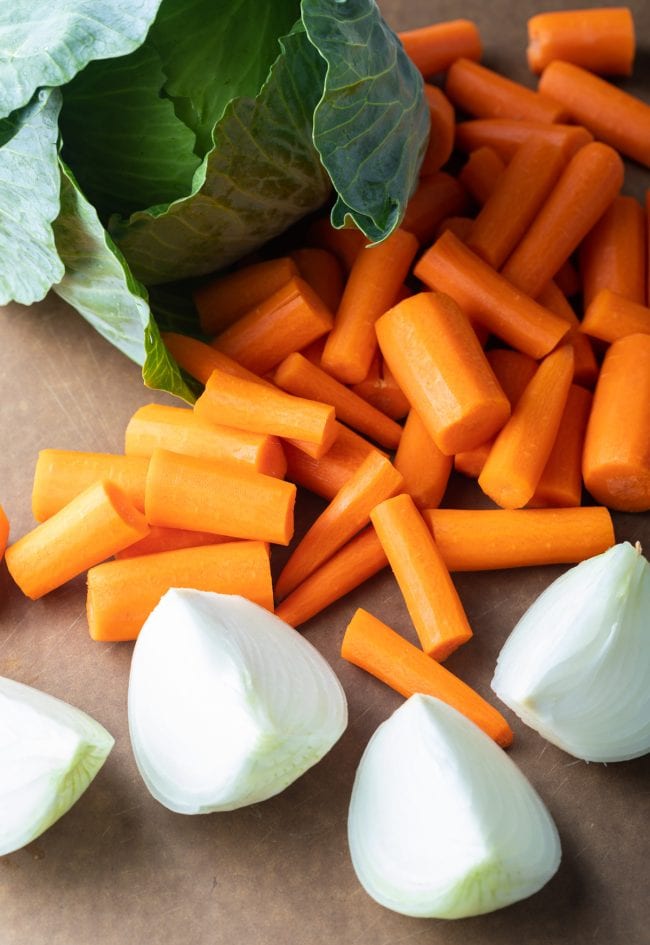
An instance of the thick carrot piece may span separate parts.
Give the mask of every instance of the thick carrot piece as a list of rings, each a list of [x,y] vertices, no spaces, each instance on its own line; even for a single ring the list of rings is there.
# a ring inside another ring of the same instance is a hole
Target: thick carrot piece
[[[551,280],[537,297],[537,301],[546,308],[567,321],[570,325],[570,329],[564,340],[574,349],[574,381],[589,388],[593,387],[598,376],[599,368],[591,342],[581,330],[581,324],[566,297],[557,284],[555,280]]]
[[[555,508],[580,506],[582,494],[582,456],[586,429],[592,402],[592,394],[580,386],[573,384],[570,388],[557,436],[550,455],[534,493],[528,505],[533,508],[540,507],[548,507]]]
[[[410,408],[409,402],[401,390],[388,366],[378,352],[373,361],[369,371],[363,381],[350,388],[358,395],[387,416],[394,420],[400,420],[407,416]]]
[[[289,395],[272,387],[261,389],[258,384],[215,370],[206,383],[204,393],[195,401],[194,410],[199,419],[206,422],[313,443],[323,455],[336,438],[335,412],[333,407]]]
[[[566,322],[520,292],[456,238],[447,230],[420,259],[415,268],[415,275],[431,288],[447,293],[454,298],[469,318],[477,321],[514,348],[536,359],[543,357],[559,343],[570,329]]]
[[[304,247],[291,252],[290,257],[296,263],[301,277],[317,294],[330,312],[336,312],[345,286],[342,266],[334,254],[324,249],[316,247]]]
[[[224,536],[206,532],[157,526],[151,526],[148,535],[116,553],[113,557],[120,559],[206,545],[220,544],[234,541],[230,536]]]
[[[161,336],[167,348],[181,368],[205,385],[214,370],[219,370],[236,377],[271,386],[268,382],[248,370],[226,355],[216,350],[209,345],[196,339],[170,332],[163,332]]]
[[[39,453],[35,469],[32,494],[32,511],[36,521],[43,522],[66,505],[76,496],[94,483],[103,479],[111,481],[126,493],[131,502],[140,510],[144,509],[145,484],[149,461],[148,457],[51,449],[43,449]]]
[[[446,217],[465,213],[469,207],[469,201],[465,190],[455,178],[444,172],[440,171],[421,178],[417,189],[408,203],[402,223],[401,228],[413,234],[420,244],[427,244],[433,239],[440,224]]]
[[[456,676],[400,635],[366,611],[359,609],[348,626],[342,642],[341,656],[345,659],[374,676],[407,698],[416,693],[424,693],[440,699],[466,716],[502,747],[507,747],[512,743],[513,734],[506,721],[499,712]]]
[[[450,577],[449,572],[425,522],[409,495],[400,495],[379,504],[371,513],[371,520],[398,583],[424,652],[441,663],[459,646],[471,638],[472,632],[460,599]]]
[[[213,340],[212,347],[227,355],[255,374],[261,376],[269,372],[287,356],[328,333],[332,328],[333,316],[317,294],[302,278],[294,277],[272,295],[262,301]]]
[[[162,448],[202,458],[241,463],[249,466],[255,471],[263,474],[282,478],[286,472],[286,459],[279,439],[272,436],[237,430],[201,421],[193,410],[157,404],[149,404],[137,409],[129,421],[125,434],[125,451],[126,455],[150,456],[155,448]]]
[[[532,297],[537,296],[599,219],[615,198],[623,182],[623,161],[612,147],[594,141],[578,151],[568,164],[531,226],[503,268],[502,274],[515,286]]]
[[[10,527],[8,518],[2,506],[0,504],[0,562],[4,555],[9,536]]]
[[[383,355],[404,392],[440,451],[448,455],[474,447],[488,438],[503,426],[510,413],[509,404],[492,371],[467,317],[450,297],[440,293],[420,293],[396,305],[377,322],[377,335]]]
[[[482,45],[478,28],[474,22],[466,19],[459,19],[436,24],[397,33],[408,56],[424,76],[428,77],[447,70],[456,59],[461,58],[479,60],[482,54]]]
[[[97,641],[112,642],[136,639],[144,622],[166,591],[173,587],[184,587],[219,593],[241,595],[272,612],[273,598],[269,556],[264,542],[241,541],[165,552],[104,563],[90,569],[88,575],[87,613],[90,636]]]
[[[612,203],[584,240],[580,248],[579,259],[583,288],[583,307],[587,308],[601,289],[608,289],[641,305],[646,305],[646,218],[644,209],[634,197],[619,195]]]
[[[455,144],[461,150],[471,152],[485,146],[492,148],[507,164],[522,144],[533,138],[538,140],[543,139],[562,148],[566,160],[570,159],[579,149],[593,140],[593,135],[584,128],[579,126],[562,124],[552,124],[536,121],[520,121],[509,119],[478,119],[462,122],[456,126]]]
[[[425,83],[424,92],[428,107],[430,120],[430,132],[428,145],[420,169],[420,174],[424,176],[437,172],[449,159],[453,149],[455,129],[455,115],[453,107],[446,96],[438,87]]]
[[[276,607],[276,614],[291,626],[297,627],[311,618],[368,580],[389,564],[387,558],[372,526],[369,526],[352,539],[315,571]]]
[[[271,295],[299,272],[294,261],[287,257],[283,257],[253,264],[239,269],[206,284],[195,291],[193,296],[203,332],[209,335],[221,331],[263,300]]]
[[[445,91],[452,103],[465,112],[478,118],[504,118],[518,120],[530,120],[550,123],[565,121],[568,116],[568,112],[561,103],[553,100],[552,96],[536,92],[472,61],[465,59],[459,59],[454,62],[447,73]]]
[[[631,75],[635,51],[635,34],[634,23],[630,9],[626,7],[608,7],[580,10],[555,11],[537,14],[528,20],[528,38],[527,59],[531,71],[538,74],[555,59],[569,62],[599,74]]]
[[[383,242],[359,252],[351,271],[335,319],[334,326],[327,339],[321,361],[322,367],[340,381],[350,384],[359,383],[366,377],[377,348],[375,325],[378,318],[393,305],[397,294],[406,277],[418,247],[418,242],[414,235],[403,229],[397,229]]]
[[[423,515],[432,532],[437,545],[450,571],[457,572],[505,569],[529,566],[576,563],[603,552],[616,542],[610,512],[604,507],[504,510],[479,510],[439,509],[425,510]]]
[[[540,90],[561,102],[573,119],[586,127],[598,139],[615,148],[624,155],[646,166],[650,166],[650,105],[587,71],[569,63],[556,61],[547,66],[542,75],[539,85]]]
[[[6,552],[6,563],[11,576],[26,596],[36,600],[146,535],[150,529],[144,517],[120,488],[107,481],[95,482],[52,516],[10,546]]]
[[[596,388],[593,405],[588,425],[583,456],[583,477],[587,489],[596,500],[611,508],[628,512],[638,512],[650,509],[650,358],[650,334],[634,334],[615,341],[607,351]]]
[[[631,334],[650,334],[650,308],[632,301],[607,289],[602,289],[591,302],[581,323],[581,331],[590,336],[601,340],[610,343]]]
[[[284,447],[288,465],[287,474],[288,479],[330,501],[356,471],[370,453],[380,451],[362,437],[337,422],[337,434],[333,446],[319,459],[314,459],[288,442]]]
[[[531,138],[518,149],[509,164],[498,178],[492,192],[488,197],[475,221],[466,243],[469,248],[496,269],[500,268],[521,239],[534,219],[538,211],[556,183],[566,163],[561,147],[542,138]]]
[[[436,233],[436,239],[449,229],[461,242],[466,242],[471,232],[474,225],[474,221],[471,217],[451,216],[442,221]]]
[[[288,356],[279,366],[274,374],[274,381],[283,390],[294,395],[332,405],[335,409],[337,418],[387,448],[394,449],[398,446],[403,429],[396,423],[364,400],[344,385],[310,362],[299,353],[295,353]]]
[[[145,508],[147,519],[152,525],[211,532],[236,538],[274,542],[285,545],[289,543],[293,534],[293,514],[296,492],[295,484],[251,471],[249,467],[188,456],[157,448],[151,457],[146,483]]]
[[[483,206],[493,194],[506,166],[503,160],[496,151],[486,146],[473,150],[458,176],[459,181],[479,205]]]
[[[404,478],[405,488],[419,508],[436,507],[441,501],[447,486],[453,463],[452,457],[441,452],[434,442],[416,411],[412,409],[407,418],[394,461],[394,465]]]
[[[521,397],[508,422],[497,436],[478,480],[480,488],[500,507],[510,509],[522,508],[531,500],[554,445],[565,406],[574,371],[573,349],[568,345],[563,345],[543,360]]]
[[[333,254],[342,264],[346,272],[350,271],[360,250],[367,245],[367,239],[361,231],[354,227],[347,227],[338,229],[334,228],[328,218],[321,218],[312,222],[307,229],[306,238],[306,244],[324,249]]]
[[[403,487],[403,478],[388,459],[376,453],[371,453],[345,484],[307,532],[286,563],[276,583],[276,599],[281,600],[289,594],[366,525],[375,506],[392,496]]]

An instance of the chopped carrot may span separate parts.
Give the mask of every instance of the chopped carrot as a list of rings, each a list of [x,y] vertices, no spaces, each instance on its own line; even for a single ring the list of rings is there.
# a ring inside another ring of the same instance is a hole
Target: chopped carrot
[[[438,506],[445,492],[453,464],[452,457],[444,454],[439,450],[416,411],[412,409],[407,418],[394,461],[395,466],[404,478],[405,488],[419,508],[434,507]]]
[[[646,305],[646,220],[644,208],[634,197],[618,195],[584,240],[580,248],[579,259],[583,288],[583,304],[585,311],[601,289],[608,289],[641,305]]]
[[[587,489],[597,501],[619,511],[638,512],[650,509],[650,365],[650,334],[635,334],[626,336],[614,342],[608,350],[602,366],[587,429],[583,458],[583,477]]]
[[[504,118],[518,120],[531,120],[551,123],[565,121],[568,113],[563,104],[553,100],[553,96],[534,91],[520,84],[502,76],[468,59],[458,59],[451,66],[446,76],[445,91],[452,103],[463,111],[478,118]]]
[[[455,145],[461,150],[470,152],[484,146],[492,147],[507,164],[521,145],[532,138],[543,139],[559,145],[563,150],[567,161],[581,148],[592,141],[594,136],[583,127],[564,124],[551,124],[543,122],[506,119],[479,119],[462,122],[456,126]]]
[[[446,96],[438,87],[425,83],[424,92],[429,111],[430,125],[429,142],[420,169],[420,174],[424,176],[437,172],[450,158],[453,148],[455,128],[455,115],[453,107]]]
[[[69,503],[73,498],[99,480],[110,480],[126,493],[129,499],[140,511],[144,510],[145,484],[149,461],[147,457],[51,449],[44,449],[39,452],[34,475],[32,495],[32,512],[36,521],[43,522]]]
[[[650,309],[604,287],[592,300],[585,313],[581,326],[581,331],[590,336],[601,340],[610,343],[631,334],[650,334]]]
[[[498,384],[466,316],[451,298],[441,293],[420,293],[400,303],[384,315],[377,323],[377,335],[383,355],[413,407],[417,412],[439,450],[447,455],[478,445],[502,427],[510,413],[508,401]]]
[[[341,654],[343,658],[371,674],[407,698],[416,693],[424,693],[440,699],[467,717],[504,748],[512,744],[513,734],[506,721],[499,712],[456,676],[407,640],[366,611],[358,608],[346,630],[342,643]]]
[[[294,523],[293,515],[296,492],[294,484],[252,471],[250,467],[189,456],[162,449],[155,449],[152,454],[147,475],[145,497],[145,511],[148,521],[153,525],[211,532],[236,538],[274,542],[286,545],[292,539]]]
[[[286,257],[251,264],[207,283],[196,290],[193,296],[198,313],[202,331],[208,335],[221,331],[263,300],[271,295],[298,273],[297,263]]]
[[[504,266],[502,273],[512,284],[534,298],[538,295],[613,201],[623,182],[623,163],[616,151],[604,144],[593,142],[580,149],[570,161],[527,232]]]
[[[570,297],[578,294],[582,288],[582,282],[581,277],[577,269],[573,264],[571,259],[567,259],[562,265],[555,275],[555,282],[565,296]]]
[[[626,7],[601,8],[544,12],[531,17],[528,21],[528,40],[527,59],[531,71],[538,74],[552,61],[559,60],[573,63],[598,74],[631,75],[635,51],[635,36],[634,23],[630,9]]]
[[[474,219],[462,216],[451,216],[443,220],[436,232],[435,237],[437,238],[449,229],[461,242],[466,242],[471,232],[474,225]]]
[[[372,510],[379,503],[393,495],[403,487],[403,478],[387,458],[373,452],[367,456],[361,465],[342,487],[304,536],[286,563],[276,583],[276,599],[281,600],[289,594],[364,527],[368,524]]]
[[[320,218],[311,222],[307,230],[306,237],[308,246],[315,246],[326,250],[334,255],[344,267],[346,273],[350,271],[355,260],[360,250],[367,245],[367,241],[363,233],[355,227],[334,228],[328,218]]]
[[[268,386],[272,386],[266,381],[240,365],[230,357],[215,349],[210,345],[193,338],[170,332],[162,332],[162,338],[167,348],[182,369],[205,385],[214,369],[240,378]]]
[[[372,526],[369,526],[354,537],[307,578],[276,607],[276,614],[291,626],[297,627],[311,618],[382,570],[389,563]]]
[[[474,22],[466,19],[457,19],[451,21],[433,24],[423,27],[401,32],[398,35],[408,56],[424,76],[428,77],[447,70],[456,59],[461,58],[480,60],[482,53],[482,45],[478,28]]]
[[[448,231],[421,257],[414,270],[416,276],[431,288],[450,294],[470,319],[475,319],[508,344],[536,359],[543,357],[557,345],[567,333],[569,327],[566,322],[517,290],[502,276],[496,272]]]
[[[595,137],[642,164],[650,167],[650,105],[587,71],[569,63],[556,61],[547,66],[542,75],[539,85],[540,90],[561,102],[573,120],[585,126]]]
[[[304,247],[291,252],[290,256],[297,265],[301,277],[316,292],[330,312],[336,312],[343,292],[344,282],[343,269],[338,259],[333,253],[319,247]]]
[[[480,206],[484,205],[494,192],[506,166],[503,160],[495,150],[488,146],[483,146],[471,152],[469,158],[459,173],[458,178],[463,187],[469,192]]]
[[[566,320],[571,326],[569,332],[565,337],[564,341],[572,346],[574,353],[574,382],[590,388],[594,386],[599,372],[599,368],[592,345],[586,335],[582,333],[580,322],[563,292],[559,288],[555,280],[551,280],[537,297],[537,301],[550,311]]]
[[[570,388],[555,442],[534,493],[528,505],[533,508],[538,507],[580,507],[582,494],[582,455],[587,423],[592,403],[592,393],[573,383]]]
[[[113,555],[117,559],[128,558],[162,552],[206,545],[218,544],[234,541],[230,536],[223,536],[208,532],[157,526],[151,526],[148,535]]]
[[[392,373],[379,352],[377,352],[366,377],[358,384],[352,386],[353,391],[377,409],[393,420],[401,420],[408,414],[410,407],[407,399],[399,387]]]
[[[468,209],[469,203],[466,192],[457,179],[444,172],[441,171],[421,178],[417,189],[409,201],[402,221],[401,228],[413,234],[421,244],[429,243],[434,237],[437,229],[442,220],[451,215],[463,214]]]
[[[442,663],[457,647],[471,639],[472,631],[448,570],[426,524],[410,496],[403,494],[387,500],[376,506],[371,514],[371,520],[397,581],[424,652]]]
[[[294,277],[272,295],[264,299],[213,340],[212,347],[230,357],[241,365],[259,376],[267,374],[288,355],[311,343],[331,330],[333,322],[332,315],[315,291],[302,278]]]
[[[455,572],[490,570],[542,565],[575,563],[601,553],[616,542],[611,516],[606,507],[585,507],[579,508],[500,510],[433,509],[424,511],[423,515],[434,536],[437,545],[450,571]]]
[[[54,514],[7,548],[5,557],[9,573],[25,595],[36,600],[146,535],[150,529],[145,518],[120,488],[104,479],[91,485]]]
[[[508,422],[497,436],[478,480],[481,489],[499,506],[510,509],[522,508],[531,500],[555,442],[574,372],[573,349],[568,345],[563,345],[544,359],[524,391]]]
[[[322,353],[324,349],[325,342],[325,338],[323,337],[303,348],[300,353],[313,364],[320,367],[321,363]]]
[[[0,562],[4,555],[9,536],[10,527],[8,518],[2,506],[0,504]]]
[[[88,575],[87,613],[90,636],[97,641],[112,642],[136,639],[144,622],[166,591],[175,586],[243,596],[273,612],[273,596],[269,557],[265,544],[259,541],[240,541],[171,551],[103,563],[90,569]]]
[[[348,278],[340,305],[335,317],[334,326],[327,339],[321,360],[322,367],[340,381],[351,384],[359,383],[366,377],[377,348],[375,322],[394,302],[396,296],[406,277],[418,247],[418,242],[414,235],[403,229],[397,229],[383,242],[366,248],[358,254]]]
[[[370,453],[380,451],[362,437],[337,422],[337,432],[335,441],[328,451],[319,459],[315,459],[288,443],[284,447],[288,466],[287,473],[288,478],[295,483],[328,500],[332,499],[359,467]]]

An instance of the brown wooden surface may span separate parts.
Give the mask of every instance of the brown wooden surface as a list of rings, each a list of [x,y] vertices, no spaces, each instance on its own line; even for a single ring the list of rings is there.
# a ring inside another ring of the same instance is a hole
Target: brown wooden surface
[[[188,818],[167,812],[150,797],[135,768],[128,739],[126,701],[131,644],[95,645],[87,634],[83,577],[37,603],[28,602],[13,586],[3,565],[0,569],[0,672],[79,706],[102,722],[116,738],[116,747],[98,777],[73,810],[29,847],[0,859],[0,945],[123,945],[147,941],[162,945],[251,945],[255,943],[373,945],[488,945],[639,944],[647,941],[648,759],[607,766],[579,762],[546,743],[505,711],[517,734],[511,755],[538,789],[559,826],[564,858],[557,876],[535,897],[488,916],[449,923],[405,918],[377,906],[358,885],[349,860],[346,837],[347,803],[356,765],[371,733],[403,700],[376,681],[343,662],[337,654],[346,622],[360,604],[414,638],[393,577],[385,573],[304,627],[304,632],[338,671],[349,698],[350,728],[327,758],[277,798],[234,813]],[[143,390],[138,370],[57,299],[26,309],[14,305],[0,312],[0,346],[4,356],[0,385],[0,499],[10,516],[14,538],[31,528],[30,482],[38,449],[47,447],[120,452],[125,424],[136,407],[149,400],[169,400]],[[562,569],[551,567],[509,572],[458,575],[457,583],[476,638],[449,660],[449,667],[495,702],[488,687],[498,651],[519,616]],[[476,18],[485,37],[485,62],[530,83],[524,59],[526,17],[535,11],[562,7],[562,3],[385,0],[381,5],[392,26],[406,28],[460,16]],[[632,4],[640,37],[639,74],[649,76],[650,5],[639,0]],[[650,542],[650,516],[615,516],[617,538]],[[454,481],[444,504],[486,505],[471,482]],[[640,196],[650,182],[647,170],[631,168],[626,189]],[[320,505],[318,501],[304,496],[299,503],[300,528]],[[650,85],[637,79],[628,84],[650,100]]]

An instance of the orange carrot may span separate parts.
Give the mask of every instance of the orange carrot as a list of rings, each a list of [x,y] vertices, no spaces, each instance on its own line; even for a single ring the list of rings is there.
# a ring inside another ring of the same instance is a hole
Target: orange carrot
[[[125,451],[126,455],[150,456],[154,449],[158,448],[219,461],[228,461],[246,464],[259,473],[282,478],[286,472],[286,461],[280,441],[276,437],[232,429],[201,421],[193,410],[155,404],[148,404],[138,409],[130,419],[125,432]]]
[[[493,193],[505,169],[505,164],[500,156],[492,148],[485,146],[473,151],[457,177],[460,182],[480,206],[484,205]]]
[[[162,332],[162,338],[167,348],[182,369],[205,385],[212,372],[217,369],[233,376],[268,386],[272,386],[266,381],[240,365],[236,361],[205,343],[193,338],[174,333]]]
[[[136,639],[143,624],[164,593],[172,587],[183,587],[219,593],[241,595],[269,610],[274,610],[269,557],[264,542],[241,541],[209,546],[188,548],[103,563],[88,571],[87,613],[90,636],[97,641],[112,642]]]
[[[10,527],[8,518],[2,506],[0,504],[0,561],[2,560],[7,545]]]
[[[421,244],[429,243],[433,238],[441,221],[451,215],[463,214],[468,208],[469,202],[465,190],[455,178],[442,171],[421,178],[417,189],[409,201],[405,213],[401,228],[413,234]]]
[[[326,250],[333,254],[343,266],[346,272],[349,272],[360,250],[367,245],[367,241],[363,233],[355,227],[349,227],[337,229],[333,227],[328,218],[320,218],[311,222],[307,230],[306,237],[308,246],[315,246]]]
[[[416,411],[412,409],[408,416],[394,460],[394,465],[404,478],[405,488],[419,508],[436,507],[441,501],[447,486],[453,463],[452,457],[444,454],[437,447]]]
[[[302,349],[300,353],[313,364],[320,367],[322,355],[325,343],[325,338],[323,337],[314,342]]]
[[[376,453],[371,453],[343,486],[320,516],[316,520],[299,543],[286,563],[276,583],[276,599],[281,600],[289,594],[366,525],[375,506],[394,494],[403,487],[403,479],[388,459]]]
[[[568,331],[567,323],[515,289],[511,284],[466,247],[448,231],[421,257],[414,270],[416,276],[429,286],[452,296],[470,319],[475,319],[508,344],[536,359],[541,358],[555,347]]]
[[[600,291],[591,302],[587,309],[581,325],[581,330],[588,335],[606,342],[610,343],[631,334],[650,334],[650,308],[632,301],[605,288]]]
[[[453,572],[477,571],[542,565],[575,563],[601,553],[616,542],[610,512],[602,507],[551,509],[493,510],[439,509],[426,510],[423,514],[449,570]]]
[[[583,307],[587,308],[601,289],[608,289],[641,305],[646,302],[646,219],[644,209],[635,198],[619,195],[612,203],[581,244],[579,257],[583,288]]]
[[[435,234],[436,238],[443,234],[446,230],[450,230],[461,242],[466,242],[471,232],[474,225],[474,221],[471,217],[455,216],[451,216],[442,221]]]
[[[358,255],[351,270],[335,320],[334,326],[327,339],[321,361],[322,366],[326,371],[345,383],[353,384],[361,382],[366,376],[377,348],[375,322],[394,303],[396,295],[405,279],[418,247],[418,241],[412,234],[402,229],[397,229],[383,242],[363,250]]]
[[[44,449],[39,452],[34,475],[32,495],[32,511],[36,521],[43,522],[66,505],[76,496],[94,483],[103,479],[110,480],[125,492],[131,502],[140,510],[144,509],[145,483],[149,461],[146,457],[50,449]]]
[[[617,152],[605,144],[594,142],[579,150],[569,163],[532,224],[502,270],[503,275],[515,286],[533,297],[537,296],[613,201],[623,183],[623,164]]]
[[[568,258],[555,275],[555,282],[565,296],[570,297],[576,295],[581,291],[582,285],[581,277],[577,269],[572,263]]]
[[[295,484],[253,472],[248,466],[217,462],[192,456],[188,456],[157,448],[152,454],[146,481],[145,510],[148,521],[153,525],[211,532],[232,537],[288,544],[293,534],[293,514],[296,492]]]
[[[352,386],[353,391],[387,416],[394,420],[401,420],[407,415],[410,407],[407,399],[399,387],[388,366],[378,352],[374,358],[366,378],[358,384]]]
[[[335,408],[337,418],[387,448],[394,449],[398,446],[403,429],[396,423],[364,400],[344,385],[310,362],[299,353],[295,353],[288,356],[279,366],[274,374],[274,381],[283,390],[291,394],[331,405]]]
[[[333,323],[332,315],[315,291],[302,279],[294,277],[271,296],[262,301],[214,339],[211,346],[227,355],[249,370],[260,376],[269,372],[289,354],[309,344],[330,331]]]
[[[520,121],[509,119],[479,119],[460,123],[456,127],[455,145],[461,150],[470,152],[484,146],[492,148],[505,162],[509,161],[520,146],[531,138],[542,139],[558,144],[563,150],[566,160],[570,159],[576,151],[593,140],[593,135],[584,128],[575,125],[553,124],[537,121]]]
[[[383,355],[413,407],[417,412],[439,450],[448,455],[476,446],[503,426],[510,412],[509,404],[497,382],[466,316],[451,298],[441,293],[419,293],[391,309],[377,322],[377,335]]]
[[[446,96],[438,87],[425,83],[424,92],[428,107],[430,120],[430,130],[428,146],[420,168],[420,175],[429,175],[438,171],[449,159],[453,149],[455,126],[455,115],[453,107]]]
[[[416,693],[424,693],[438,698],[466,716],[502,747],[507,747],[512,743],[513,734],[505,719],[473,690],[448,670],[393,630],[366,611],[358,609],[345,631],[340,656],[374,676],[407,698]]]
[[[290,279],[299,273],[294,261],[286,257],[282,257],[246,266],[207,283],[195,291],[193,297],[199,316],[201,327],[205,334],[214,334],[236,321],[239,317],[275,292]]]
[[[565,406],[574,370],[573,349],[568,345],[563,345],[544,359],[523,393],[508,422],[497,436],[478,480],[481,489],[501,508],[516,509],[525,506],[532,498],[554,444]]]
[[[538,74],[550,63],[555,60],[566,61],[600,74],[631,75],[635,51],[635,36],[634,23],[631,12],[626,6],[591,9],[556,11],[537,14],[528,20],[528,41],[527,58],[531,71]]]
[[[167,528],[160,526],[151,526],[148,535],[113,555],[117,559],[128,558],[179,549],[232,542],[233,538],[207,532],[173,528]]]
[[[550,94],[542,94],[504,77],[472,61],[465,59],[458,59],[451,66],[446,76],[445,92],[454,105],[465,112],[478,118],[507,118],[517,120],[531,120],[551,123],[565,121],[568,113],[562,104],[554,100]]]
[[[215,370],[207,381],[204,392],[195,403],[194,409],[199,419],[216,424],[304,441],[315,444],[323,455],[334,441],[336,433],[334,408],[329,406],[289,395],[272,387],[262,389],[255,383]]]
[[[464,18],[436,24],[397,33],[408,56],[424,76],[428,77],[447,70],[456,59],[461,58],[476,60],[481,59],[482,49],[481,39],[476,23]]]
[[[372,526],[368,526],[344,546],[316,570],[276,607],[276,614],[291,626],[297,627],[371,578],[386,566],[388,561]]]
[[[597,385],[587,430],[583,458],[583,476],[586,487],[595,499],[611,508],[629,513],[650,510],[650,389],[650,334],[633,334],[615,341],[607,351]]]
[[[344,280],[342,267],[336,256],[327,250],[315,247],[304,247],[291,252],[290,257],[296,263],[301,277],[316,292],[330,312],[335,312],[340,302],[344,286]]]
[[[36,600],[146,535],[150,529],[144,517],[120,488],[104,480],[92,484],[60,510],[6,549],[6,563],[11,576],[25,595]]]
[[[334,443],[321,459],[314,459],[288,442],[284,447],[288,465],[287,474],[289,480],[330,501],[355,472],[369,454],[378,450],[362,437],[337,422],[337,434]]]
[[[424,652],[435,659],[442,662],[459,646],[471,638],[472,632],[462,605],[445,564],[426,524],[409,495],[399,495],[378,505],[371,513],[371,520],[394,573]]]
[[[539,84],[540,90],[561,102],[573,119],[586,127],[595,137],[642,164],[650,167],[650,105],[585,70],[566,62],[552,62],[544,71]]]
[[[586,428],[592,401],[592,393],[577,385],[571,385],[555,442],[534,493],[529,503],[529,507],[580,507],[582,492],[582,455]]]
[[[554,280],[551,280],[537,297],[537,301],[550,311],[564,319],[570,324],[570,331],[565,337],[564,341],[572,346],[574,353],[574,382],[590,388],[594,386],[598,375],[599,367],[590,341],[580,330],[581,324],[567,299]]]
[[[647,250],[646,265],[647,280],[646,295],[646,301],[649,306],[650,304],[650,189],[647,189],[645,197],[646,234],[646,246]]]

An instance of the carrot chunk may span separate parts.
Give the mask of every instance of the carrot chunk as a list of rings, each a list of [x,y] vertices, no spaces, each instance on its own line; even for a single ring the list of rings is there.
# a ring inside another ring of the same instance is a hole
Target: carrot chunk
[[[517,120],[531,120],[551,123],[565,121],[568,116],[568,112],[562,103],[553,100],[552,95],[533,91],[474,62],[467,59],[458,59],[451,66],[446,76],[445,92],[454,105],[476,118],[507,118]]]
[[[527,58],[531,71],[539,74],[550,63],[555,60],[569,62],[600,74],[631,75],[635,51],[635,34],[634,23],[630,9],[626,7],[610,7],[579,10],[554,11],[537,14],[528,20],[528,41]]]
[[[401,32],[398,35],[409,57],[426,78],[440,72],[446,71],[455,60],[461,57],[472,60],[480,59],[482,52],[482,44],[478,28],[474,22],[466,19],[457,19],[452,21],[432,24],[428,26]]]

